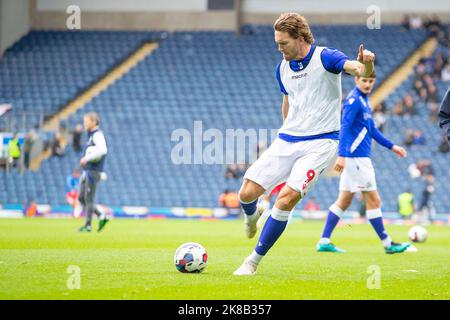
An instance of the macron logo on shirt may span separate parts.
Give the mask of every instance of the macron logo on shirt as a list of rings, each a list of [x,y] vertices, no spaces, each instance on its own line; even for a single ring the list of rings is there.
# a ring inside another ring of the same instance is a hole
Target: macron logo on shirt
[[[292,76],[292,80],[303,78],[307,76],[309,74],[307,73],[303,73],[305,74],[301,74]]]

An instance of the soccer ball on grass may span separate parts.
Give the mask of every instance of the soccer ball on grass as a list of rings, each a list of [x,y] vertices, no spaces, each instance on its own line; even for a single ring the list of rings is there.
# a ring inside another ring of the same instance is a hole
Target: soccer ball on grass
[[[414,242],[425,242],[428,236],[428,232],[427,231],[424,227],[420,226],[414,226],[409,230],[408,235],[409,239]]]
[[[183,273],[198,273],[202,272],[206,268],[208,255],[205,248],[201,245],[193,242],[189,242],[182,245],[176,250],[174,258],[174,262],[177,270]]]

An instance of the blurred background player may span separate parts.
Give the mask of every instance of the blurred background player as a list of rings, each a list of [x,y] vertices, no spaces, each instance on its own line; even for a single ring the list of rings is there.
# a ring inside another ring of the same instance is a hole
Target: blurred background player
[[[91,232],[91,227],[92,217],[94,213],[98,216],[99,222],[98,231],[101,231],[109,220],[104,213],[100,212],[95,206],[95,194],[97,186],[101,179],[104,168],[105,158],[107,154],[107,147],[105,138],[103,132],[99,129],[100,119],[97,113],[91,112],[85,115],[83,119],[84,123],[84,127],[88,134],[87,143],[85,149],[85,155],[80,160],[80,166],[84,169],[80,179],[79,200],[86,215],[86,224],[78,230],[81,232]]]
[[[79,195],[78,193],[80,181],[80,173],[79,169],[74,169],[73,172],[66,177],[66,200],[69,205],[73,208],[73,214],[75,218],[78,218],[81,214],[82,210],[82,206],[80,204],[78,200]]]
[[[14,133],[13,138],[9,141],[8,145],[9,155],[9,160],[11,164],[12,168],[13,167],[19,166],[17,165],[20,164],[21,151],[21,147],[19,141],[19,137],[17,133]]]
[[[82,150],[82,139],[83,127],[81,124],[77,124],[75,127],[75,128],[72,135],[72,144],[73,150],[77,153],[81,152]]]
[[[366,202],[366,212],[367,217],[383,244],[386,253],[391,254],[404,252],[411,243],[400,244],[393,242],[385,230],[381,210],[381,200],[377,190],[374,169],[370,158],[372,138],[386,148],[391,150],[400,157],[406,157],[407,153],[405,149],[392,143],[376,128],[372,116],[371,106],[368,97],[375,83],[375,73],[368,77],[355,76],[356,86],[349,94],[345,100],[343,106],[342,126],[341,127],[338,157],[335,164],[335,170],[341,174],[338,199],[329,209],[327,220],[322,236],[317,245],[317,252],[346,252],[334,246],[330,241],[331,234],[345,211],[351,204],[356,191],[362,192]]]
[[[279,16],[274,25],[275,40],[279,50],[283,55],[283,59],[276,69],[276,76],[283,95],[282,112],[283,124],[279,131],[278,137],[253,165],[247,170],[239,194],[240,201],[244,212],[244,225],[247,238],[253,238],[257,231],[257,222],[264,208],[257,208],[257,200],[264,192],[286,180],[286,185],[281,189],[254,250],[234,273],[234,275],[254,275],[261,260],[285,230],[290,213],[297,203],[306,195],[335,156],[337,151],[339,135],[342,94],[341,89],[341,71],[357,76],[368,76],[373,73],[375,55],[371,52],[363,49],[363,45],[359,46],[358,61],[352,61],[340,51],[315,45],[313,36],[305,18],[297,13],[286,13]]]
[[[414,196],[410,189],[409,189],[404,192],[398,195],[398,211],[402,218],[402,219],[406,220],[410,220],[415,212],[414,207]]]
[[[435,209],[431,197],[435,190],[434,181],[436,180],[432,174],[426,174],[424,178],[424,188],[422,192],[422,196],[421,201],[419,207],[419,222],[423,224],[433,222],[435,219],[436,210]]]

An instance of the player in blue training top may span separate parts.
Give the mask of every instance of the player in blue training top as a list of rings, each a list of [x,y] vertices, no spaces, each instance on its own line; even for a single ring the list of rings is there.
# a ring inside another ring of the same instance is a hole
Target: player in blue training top
[[[411,243],[396,243],[388,236],[383,224],[381,208],[381,200],[377,190],[374,169],[370,158],[372,138],[386,148],[392,151],[400,157],[406,157],[407,153],[405,149],[394,144],[383,135],[375,126],[368,97],[375,83],[375,73],[369,77],[355,77],[356,86],[349,94],[343,103],[343,112],[338,151],[338,157],[335,164],[334,169],[341,174],[338,198],[334,204],[330,206],[326,223],[322,236],[317,246],[318,252],[346,252],[334,246],[330,241],[330,237],[335,227],[345,211],[351,204],[355,192],[361,191],[366,202],[367,217],[383,244],[386,253],[390,254],[403,252],[409,247]]]

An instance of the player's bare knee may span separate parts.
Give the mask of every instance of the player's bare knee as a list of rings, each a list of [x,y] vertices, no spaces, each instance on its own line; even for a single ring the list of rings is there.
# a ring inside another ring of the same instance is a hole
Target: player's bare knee
[[[279,209],[288,211],[292,210],[301,198],[301,194],[298,192],[294,190],[290,189],[291,190],[287,190],[278,196],[276,203],[276,207]]]
[[[244,182],[241,187],[238,194],[239,195],[239,199],[244,202],[251,202],[258,198],[259,196],[263,194],[265,190],[260,186],[257,184],[253,182],[248,180],[244,180]]]
[[[254,190],[252,190],[251,186],[247,185],[243,185],[240,190],[239,193],[239,199],[244,202],[250,202],[256,199],[257,197],[257,196]]]

